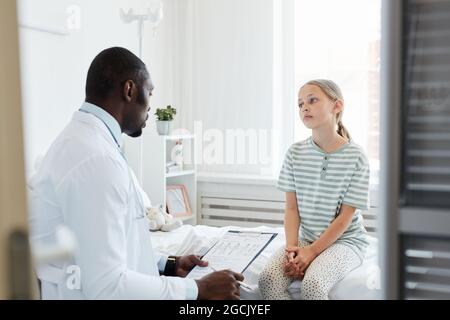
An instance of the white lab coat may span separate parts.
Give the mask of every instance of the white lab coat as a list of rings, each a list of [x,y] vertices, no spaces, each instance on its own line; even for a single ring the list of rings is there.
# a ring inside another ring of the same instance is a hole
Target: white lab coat
[[[91,114],[77,111],[72,120],[52,145],[44,159],[37,173],[30,182],[31,198],[31,210],[30,219],[32,243],[50,243],[54,240],[56,228],[62,224],[66,226],[75,234],[78,245],[73,261],[37,267],[37,274],[42,282],[42,299],[186,299],[187,279],[159,276],[157,264],[160,258],[153,253],[147,219],[143,215],[136,188],[141,192],[147,205],[149,201],[137,183],[133,186],[131,179],[135,179],[112,136],[103,122]],[[81,272],[81,290],[73,289],[74,275],[70,266],[76,266]]]

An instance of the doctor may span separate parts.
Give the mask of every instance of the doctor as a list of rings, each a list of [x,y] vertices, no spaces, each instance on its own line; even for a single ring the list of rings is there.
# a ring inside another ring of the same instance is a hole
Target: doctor
[[[123,48],[115,47],[102,51],[93,61],[88,72],[86,87],[86,101],[74,115],[71,121],[53,143],[30,183],[32,202],[30,221],[33,243],[52,242],[58,225],[67,225],[74,233],[79,243],[73,261],[42,266],[36,271],[41,283],[42,299],[239,299],[240,294],[238,280],[243,280],[243,275],[228,271],[215,272],[199,280],[182,278],[196,265],[207,265],[194,256],[170,257],[157,256],[153,251],[144,210],[149,201],[130,169],[121,150],[123,133],[133,137],[140,137],[149,113],[149,98],[152,94],[153,86],[144,63],[131,52]],[[80,286],[76,287],[74,276],[80,276]],[[80,270],[76,275],[72,274],[70,270]]]

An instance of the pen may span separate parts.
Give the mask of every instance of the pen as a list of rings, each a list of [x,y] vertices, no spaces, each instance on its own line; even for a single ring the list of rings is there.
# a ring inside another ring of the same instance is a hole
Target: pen
[[[240,285],[241,287],[250,291],[253,291],[254,289],[253,287],[246,283],[242,281],[237,281]],[[219,271],[218,270],[212,266],[210,265],[208,266],[215,272]]]

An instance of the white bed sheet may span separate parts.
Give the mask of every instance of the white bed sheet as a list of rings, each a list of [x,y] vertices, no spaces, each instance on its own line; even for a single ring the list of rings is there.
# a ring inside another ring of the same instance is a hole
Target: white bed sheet
[[[279,235],[273,240],[244,273],[246,283],[257,287],[259,274],[261,273],[265,265],[276,250],[284,245],[284,229],[267,227],[263,226],[255,228],[246,228],[229,226],[220,228],[200,225],[195,226],[185,225],[180,228],[169,232],[152,232],[152,240],[154,249],[166,255],[186,255],[191,254],[202,255],[224,234],[230,229],[237,230],[248,230],[268,232],[275,232]],[[364,261],[362,265],[348,274],[345,278],[334,286],[329,295],[330,299],[337,300],[371,300],[380,299],[381,294],[379,288],[379,275],[377,263],[377,240],[371,236],[369,247]],[[241,292],[241,299],[259,300],[262,299],[258,288],[250,292],[243,290]],[[298,298],[301,285],[301,281],[294,281],[289,290],[294,298]]]

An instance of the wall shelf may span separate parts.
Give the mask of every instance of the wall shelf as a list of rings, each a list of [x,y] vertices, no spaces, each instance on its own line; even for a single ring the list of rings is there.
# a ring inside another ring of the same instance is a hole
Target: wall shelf
[[[193,170],[183,170],[183,171],[167,173],[166,177],[169,178],[173,177],[177,177],[187,175],[191,175],[195,174],[195,171]]]
[[[28,23],[21,23],[18,25],[22,28],[31,30],[39,32],[46,33],[59,36],[66,36],[70,35],[70,31],[64,28],[49,26],[40,25]]]
[[[153,205],[166,205],[167,201],[167,187],[171,185],[183,185],[185,186],[192,215],[175,217],[178,220],[191,224],[196,224],[197,220],[197,177],[195,157],[195,140],[194,135],[180,135],[162,136],[155,134],[143,136],[143,169],[144,175],[149,178],[144,180],[143,186]],[[166,164],[172,161],[171,156],[173,147],[181,140],[183,147],[183,170],[166,173]]]

